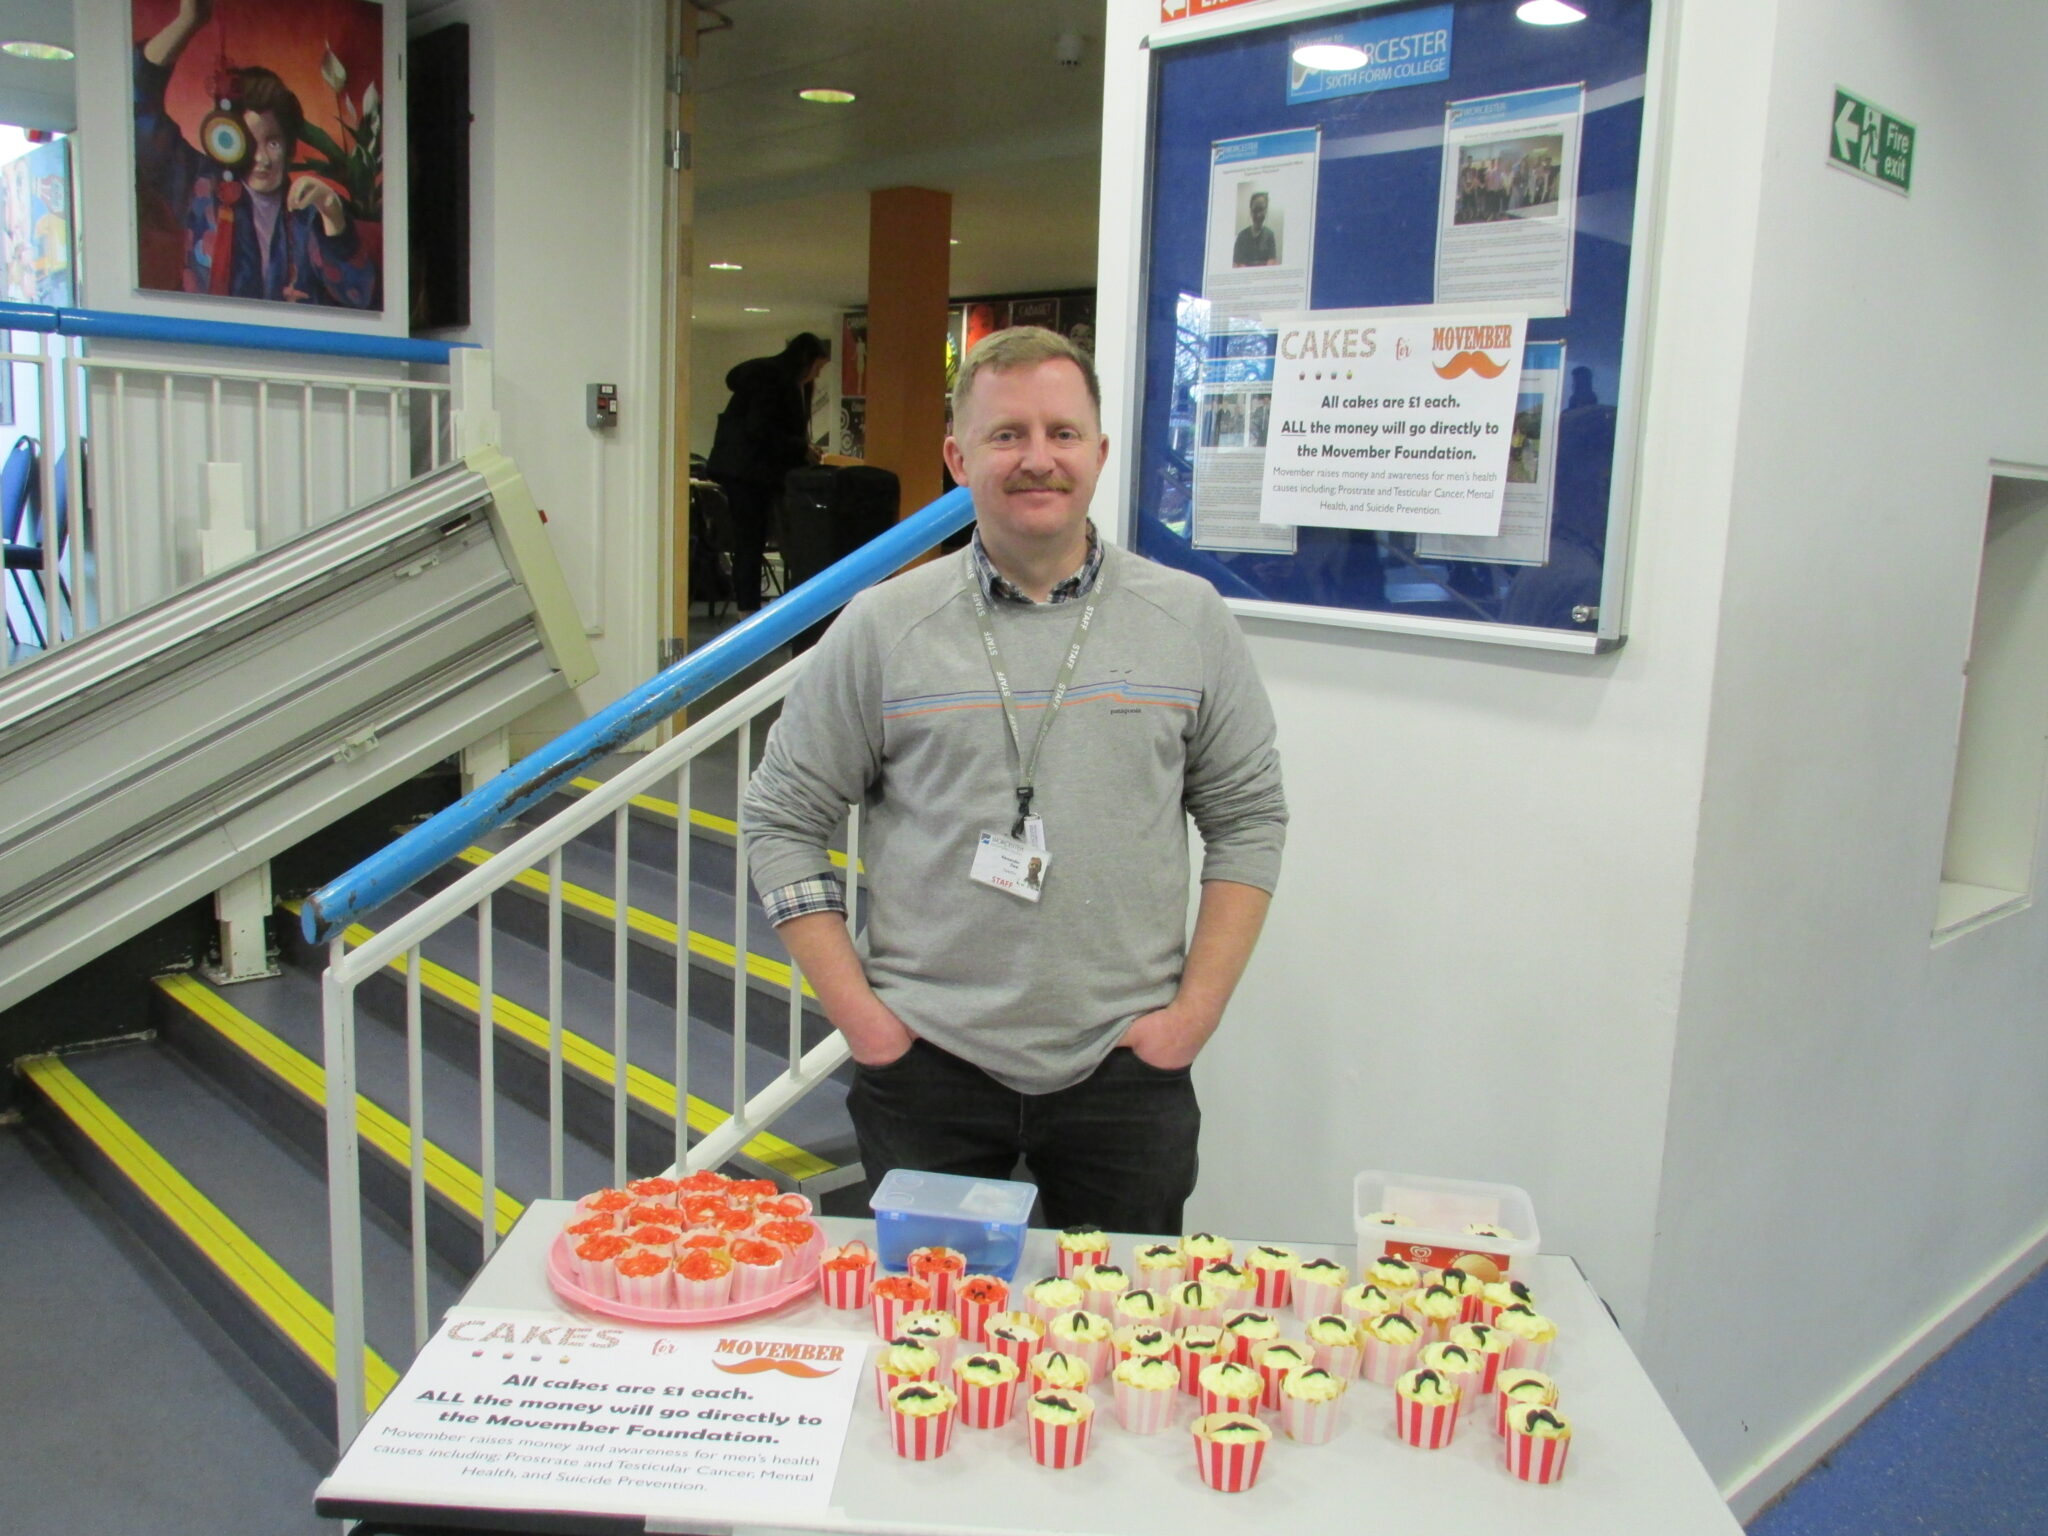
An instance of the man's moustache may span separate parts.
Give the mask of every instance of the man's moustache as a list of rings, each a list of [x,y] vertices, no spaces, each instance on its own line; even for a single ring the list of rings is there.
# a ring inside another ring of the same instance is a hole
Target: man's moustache
[[[1003,488],[1006,493],[1018,493],[1028,491],[1049,491],[1061,493],[1071,492],[1074,488],[1073,483],[1063,478],[1038,479],[1027,477],[1017,477],[1005,482]]]

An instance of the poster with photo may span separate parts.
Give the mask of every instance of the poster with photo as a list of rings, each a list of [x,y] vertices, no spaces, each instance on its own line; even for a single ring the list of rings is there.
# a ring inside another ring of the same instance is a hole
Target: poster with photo
[[[286,5],[270,0],[132,0],[134,171],[137,206],[137,281],[140,288],[247,300],[380,311],[384,302],[383,129],[388,88],[382,77],[386,8],[369,0],[312,0]]]
[[[865,399],[861,397],[843,397],[839,407],[839,453],[852,458],[864,458],[865,440]]]
[[[1509,302],[1538,317],[1560,317],[1569,314],[1584,86],[1568,85],[1455,102],[1447,108],[1441,178],[1435,300],[1438,304]]]
[[[16,302],[68,307],[74,302],[71,169],[68,139],[36,146],[0,169],[0,239],[4,239],[6,299]]]
[[[1212,319],[1205,300],[1183,298],[1183,318],[1188,334],[1200,337],[1201,356],[1192,395],[1193,419],[1189,537],[1195,549],[1293,554],[1297,548],[1295,528],[1261,521],[1260,504],[1271,419],[1276,336],[1271,327],[1255,319]]]
[[[1212,144],[1203,295],[1217,314],[1249,314],[1264,310],[1296,310],[1308,308],[1314,240],[1320,129],[1309,128],[1237,137]]]
[[[1501,521],[1497,535],[1418,535],[1414,552],[1420,558],[1439,558],[1491,564],[1541,566],[1549,561],[1559,414],[1563,403],[1564,344],[1560,342],[1530,342],[1525,345],[1506,470]]]

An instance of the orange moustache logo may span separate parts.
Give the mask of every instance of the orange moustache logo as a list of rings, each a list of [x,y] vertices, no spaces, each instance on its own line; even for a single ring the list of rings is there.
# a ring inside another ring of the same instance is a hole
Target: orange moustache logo
[[[771,1372],[779,1372],[793,1378],[803,1380],[824,1378],[835,1373],[837,1368],[821,1369],[799,1360],[769,1357],[758,1357],[732,1363],[713,1361],[716,1368],[723,1372],[739,1376],[751,1376]]]
[[[1458,351],[1446,364],[1432,366],[1439,377],[1448,380],[1457,378],[1468,372],[1473,372],[1485,379],[1495,379],[1504,371],[1505,365],[1494,361],[1487,353],[1474,350]]]

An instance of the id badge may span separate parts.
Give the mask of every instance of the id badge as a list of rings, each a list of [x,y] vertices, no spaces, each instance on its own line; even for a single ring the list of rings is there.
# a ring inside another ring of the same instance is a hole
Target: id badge
[[[1043,882],[1050,862],[1050,854],[999,832],[985,831],[979,835],[970,874],[972,880],[1034,903],[1040,900]]]

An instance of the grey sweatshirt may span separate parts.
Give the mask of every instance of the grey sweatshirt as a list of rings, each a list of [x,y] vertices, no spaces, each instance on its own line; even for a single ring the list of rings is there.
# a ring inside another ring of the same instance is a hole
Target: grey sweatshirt
[[[1275,887],[1287,820],[1271,709],[1236,622],[1209,584],[1112,547],[1105,552],[1103,596],[1066,699],[1039,758],[1033,809],[1043,817],[1049,863],[1037,905],[968,878],[979,833],[1010,831],[1019,771],[969,593],[965,550],[863,592],[832,626],[795,682],[744,799],[743,820],[754,882],[764,892],[829,871],[826,846],[853,801],[865,806],[861,852],[867,872],[866,972],[879,997],[914,1032],[1025,1093],[1051,1092],[1088,1076],[1135,1016],[1166,1004],[1176,992],[1186,947],[1189,815],[1204,838],[1203,879]],[[1029,750],[1085,599],[1057,605],[992,604],[991,616]]]

